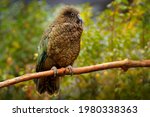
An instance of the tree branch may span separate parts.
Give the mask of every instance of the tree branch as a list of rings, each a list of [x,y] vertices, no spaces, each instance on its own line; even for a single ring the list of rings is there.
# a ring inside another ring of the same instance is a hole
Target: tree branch
[[[137,61],[125,59],[126,60],[111,62],[100,64],[88,66],[85,67],[73,68],[73,72],[74,76],[76,74],[80,74],[92,72],[102,70],[117,68],[121,68],[125,71],[129,69],[129,68],[142,67],[150,67],[150,60],[147,60]],[[50,71],[45,71],[36,73],[32,73],[17,77],[16,77],[12,79],[6,80],[2,82],[0,82],[0,88],[16,84],[17,83],[30,80],[33,79],[49,76],[55,75],[54,74],[53,70],[48,70]],[[58,69],[58,75],[70,75],[70,74],[69,70],[65,68],[60,68],[62,69]]]

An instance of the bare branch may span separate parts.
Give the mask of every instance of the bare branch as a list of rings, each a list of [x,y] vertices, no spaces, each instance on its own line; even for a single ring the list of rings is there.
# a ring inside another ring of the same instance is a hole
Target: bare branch
[[[76,74],[82,74],[96,71],[110,69],[117,68],[121,68],[125,71],[129,69],[129,68],[142,67],[150,67],[150,60],[147,60],[137,61],[125,59],[126,60],[111,62],[100,64],[88,66],[85,67],[73,68],[73,72],[74,76]],[[16,77],[12,79],[6,80],[2,82],[0,82],[0,88],[16,84],[17,83],[30,80],[32,79],[46,77],[46,76],[50,76],[54,75],[54,74],[53,70],[48,70],[50,71],[45,71],[36,73],[32,73],[17,77]],[[60,68],[62,69],[58,69],[58,75],[70,75],[69,70],[65,68]]]

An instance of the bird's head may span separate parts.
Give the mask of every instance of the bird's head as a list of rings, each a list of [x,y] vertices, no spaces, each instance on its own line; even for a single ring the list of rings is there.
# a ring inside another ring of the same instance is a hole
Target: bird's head
[[[75,23],[79,25],[82,25],[83,22],[79,14],[79,11],[75,8],[71,6],[65,6],[63,9],[62,8],[58,17],[60,18],[58,18],[61,23],[63,22],[64,24],[64,22],[71,23]]]

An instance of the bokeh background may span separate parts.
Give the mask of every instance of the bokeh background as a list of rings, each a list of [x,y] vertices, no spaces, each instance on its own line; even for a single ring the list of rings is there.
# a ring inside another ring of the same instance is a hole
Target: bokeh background
[[[150,59],[150,0],[75,0],[46,0],[0,0],[0,81],[2,81],[28,73],[34,72],[37,54],[37,47],[43,32],[46,28],[53,20],[57,14],[60,8],[67,4],[75,5],[81,12],[81,16],[84,22],[84,31],[82,36],[81,49],[79,56],[75,62],[74,66],[78,67],[103,63],[113,61],[127,59],[125,58],[136,60]],[[37,95],[33,81],[22,82],[15,85],[3,88],[0,89],[0,99],[150,99],[150,68],[134,68],[124,72],[120,69],[114,69],[95,72],[81,75],[67,76],[61,79],[61,90],[59,95],[55,97],[50,97],[45,94],[43,95]]]

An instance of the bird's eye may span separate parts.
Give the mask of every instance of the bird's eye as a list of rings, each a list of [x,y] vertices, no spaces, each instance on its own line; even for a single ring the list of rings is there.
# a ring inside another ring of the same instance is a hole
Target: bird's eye
[[[71,16],[74,16],[74,13],[71,13]]]

